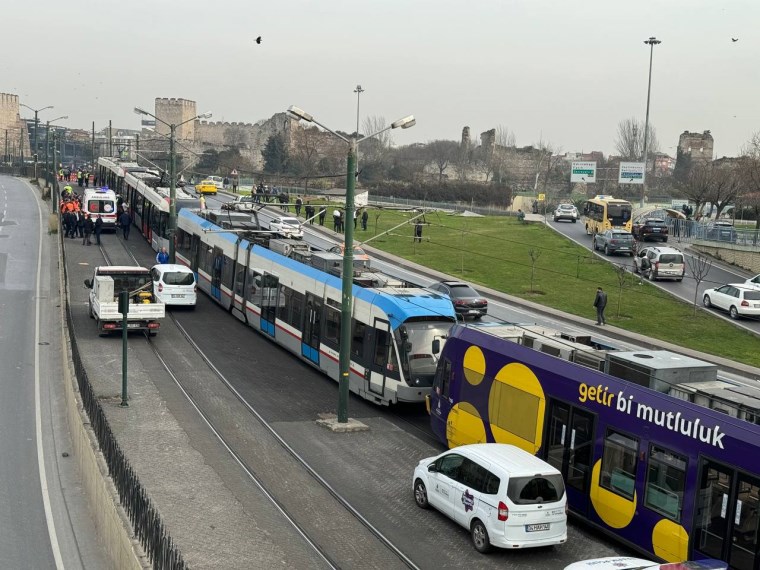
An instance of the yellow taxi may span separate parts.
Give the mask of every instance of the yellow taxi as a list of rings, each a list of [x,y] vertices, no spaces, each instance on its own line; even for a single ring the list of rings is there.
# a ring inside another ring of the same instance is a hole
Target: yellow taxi
[[[195,189],[198,194],[217,194],[217,185],[211,180],[205,179],[195,185]]]

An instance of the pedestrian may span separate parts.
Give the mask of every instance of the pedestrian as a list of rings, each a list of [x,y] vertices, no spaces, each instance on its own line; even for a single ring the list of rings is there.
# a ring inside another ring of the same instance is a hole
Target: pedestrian
[[[417,242],[421,242],[422,240],[422,236],[423,226],[422,221],[418,219],[415,224],[414,233],[414,241]]]
[[[358,210],[354,209],[353,214],[353,221],[354,229],[358,228],[357,227],[358,217]]]
[[[76,225],[79,237],[84,239],[85,216],[83,212],[79,211],[76,214]]]
[[[593,306],[596,307],[597,315],[597,325],[605,325],[606,323],[604,312],[607,302],[607,294],[603,291],[602,287],[598,287],[597,290],[596,295]]]
[[[94,223],[89,214],[83,214],[84,220],[83,226],[84,234],[82,245],[91,246],[91,235],[94,230]]]
[[[313,220],[315,213],[314,207],[309,204],[308,203],[305,207],[305,212],[306,218],[309,222],[312,226],[313,224]]]
[[[81,188],[83,185],[83,174],[80,168],[77,172],[77,182],[79,187]]]
[[[98,214],[94,223],[94,232],[96,239],[96,244],[100,246],[101,244],[101,239],[100,239],[102,231],[103,223],[102,217]]]
[[[201,209],[206,209],[206,201],[204,196],[202,194],[199,199]]]
[[[363,232],[367,230],[368,216],[369,218],[368,214],[367,209],[363,210],[361,218]]]
[[[296,217],[300,216],[300,212],[302,207],[303,202],[300,196],[298,196],[295,201],[295,207]]]
[[[324,222],[326,215],[326,206],[320,206],[319,215],[319,222],[320,226],[324,226]]]
[[[85,188],[88,188],[89,186],[89,182],[90,174],[89,172],[85,172],[84,175],[84,182]]]
[[[123,236],[125,240],[128,240],[130,231],[131,223],[131,218],[128,212],[125,209],[120,215],[118,219],[123,232]]]
[[[229,180],[228,177],[225,176],[223,180],[223,189],[227,189],[229,184]]]
[[[232,179],[232,191],[233,193],[237,193],[239,178],[238,176],[234,176]]]
[[[167,264],[169,261],[169,255],[166,249],[166,247],[162,247],[156,256],[156,263],[161,264]]]
[[[340,213],[339,209],[335,208],[333,212],[334,231],[339,233],[340,229]]]

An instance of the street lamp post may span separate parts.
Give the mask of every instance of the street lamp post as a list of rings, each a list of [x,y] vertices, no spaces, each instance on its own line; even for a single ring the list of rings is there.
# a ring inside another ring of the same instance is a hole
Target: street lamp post
[[[176,228],[176,192],[175,169],[175,140],[176,128],[186,123],[199,119],[203,119],[210,118],[213,114],[209,113],[200,114],[177,124],[171,124],[140,108],[135,107],[134,112],[140,115],[147,115],[170,128],[170,156],[169,167],[170,189],[169,220],[169,263],[174,264],[176,260],[175,236]]]
[[[345,142],[348,146],[347,163],[345,222],[344,227],[344,248],[341,295],[341,316],[339,362],[339,397],[337,417],[338,423],[348,423],[348,399],[350,375],[350,349],[353,287],[353,222],[356,174],[356,154],[358,145],[365,140],[369,139],[390,129],[401,128],[405,129],[414,126],[416,122],[412,115],[403,118],[393,123],[389,126],[375,133],[359,138],[358,129],[355,137],[348,139],[320,123],[311,115],[299,108],[291,105],[287,110],[291,117],[318,125]]]
[[[365,90],[360,86],[362,85],[357,85],[354,91],[357,95],[357,112],[356,133],[356,137],[359,138],[360,108],[360,96]],[[358,150],[357,148],[356,161],[355,167],[357,172],[356,177],[358,183]]]
[[[37,176],[38,150],[38,138],[37,134],[38,126],[38,113],[45,110],[49,109],[53,109],[53,106],[49,106],[38,109],[34,109],[24,104],[20,103],[19,105],[28,109],[34,112],[34,148],[33,152],[34,162],[34,176],[36,182]]]
[[[650,46],[650,56],[648,82],[647,99],[644,135],[644,143],[643,147],[644,155],[643,159],[644,165],[644,174],[642,180],[642,192],[641,196],[640,207],[643,208],[645,199],[647,166],[648,142],[648,129],[650,102],[652,72],[653,50],[654,46],[663,43],[654,37],[650,37],[649,39],[644,41],[644,43]]]
[[[46,121],[46,135],[45,139],[46,151],[45,155],[46,177],[46,186],[51,185],[51,173],[55,168],[55,145],[53,149],[54,153],[52,168],[49,159],[49,154],[50,140],[49,136],[50,132],[49,130],[50,124],[56,121],[68,119],[68,116],[63,116]],[[57,213],[55,196],[56,192],[51,187],[51,200],[53,213]],[[52,180],[55,180],[54,175]]]

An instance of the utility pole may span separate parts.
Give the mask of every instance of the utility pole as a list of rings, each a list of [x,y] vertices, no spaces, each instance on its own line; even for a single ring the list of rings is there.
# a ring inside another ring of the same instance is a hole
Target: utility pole
[[[92,124],[91,137],[91,157],[92,167],[96,169],[95,147],[95,123],[93,120]]]
[[[360,136],[359,133],[360,111],[360,97],[361,93],[365,91],[361,86],[362,85],[357,85],[354,91],[357,95],[357,111],[356,134],[356,140],[358,140]],[[357,145],[355,161],[356,160],[356,180],[358,183],[358,172],[359,160],[358,147]]]
[[[176,221],[176,198],[175,175],[175,140],[176,124],[170,124],[170,161],[169,165],[170,187],[169,222],[169,263],[173,264],[176,263],[175,243]]]
[[[644,173],[642,183],[642,192],[640,206],[642,209],[644,205],[646,186],[646,180],[648,144],[649,113],[650,105],[651,84],[652,70],[653,50],[654,46],[663,43],[654,37],[650,37],[649,39],[644,41],[644,43],[650,46],[650,56],[647,97],[644,136],[644,155],[643,159],[644,165]]]
[[[110,119],[109,122],[109,157],[113,157],[113,150],[112,131],[112,123]]]

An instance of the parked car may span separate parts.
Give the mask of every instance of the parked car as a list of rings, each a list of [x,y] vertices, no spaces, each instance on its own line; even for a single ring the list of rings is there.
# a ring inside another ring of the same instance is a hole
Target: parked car
[[[574,223],[576,223],[579,217],[579,213],[576,207],[573,204],[561,203],[554,212],[553,219],[556,222],[562,220],[568,220]]]
[[[217,187],[211,180],[203,180],[195,185],[195,191],[200,194],[217,194]]]
[[[659,241],[666,243],[668,240],[669,229],[665,220],[658,218],[646,218],[632,225],[632,233],[635,239],[639,241]]]
[[[302,226],[298,218],[285,216],[277,217],[271,220],[269,224],[269,230],[274,231],[287,238],[302,238],[304,234]]]
[[[658,247],[652,246],[641,249],[634,258],[634,272],[639,273],[652,281],[660,279],[672,279],[681,282],[685,274],[685,261],[682,252],[677,249],[669,247]]]
[[[609,229],[594,235],[593,242],[593,246],[594,250],[603,250],[606,256],[616,253],[625,253],[631,256],[634,256],[634,239],[632,234],[624,230],[614,229]]]
[[[364,266],[369,269],[370,263],[370,259],[368,254],[359,246],[353,246],[353,253],[354,261],[360,261],[364,262]],[[327,251],[342,256],[344,255],[345,248],[345,244],[341,243],[332,247]]]
[[[732,223],[728,221],[719,220],[721,221],[715,221],[704,227],[703,236],[697,236],[707,240],[734,243],[737,241],[738,234]]]
[[[755,317],[760,316],[760,290],[753,287],[749,287],[744,284],[727,284],[711,289],[705,290],[703,297],[703,305],[707,308],[713,307],[730,312],[729,315],[732,319],[737,319],[740,317]]]
[[[566,566],[564,570],[728,570],[728,563],[718,560],[711,559],[674,563],[661,563],[638,558],[623,556],[608,557],[593,559],[577,562]]]
[[[194,308],[197,300],[197,291],[195,274],[192,270],[182,264],[157,264],[151,268],[151,275],[154,293],[159,300],[167,305],[179,305]]]
[[[221,208],[225,210],[240,211],[248,211],[253,210],[255,202],[253,196],[245,196],[237,195],[232,201],[221,204]]]
[[[436,456],[421,460],[415,468],[412,480],[415,503],[421,508],[432,506],[468,530],[475,549],[482,553],[490,551],[493,546],[510,549],[536,547],[563,544],[567,539],[567,498],[561,473],[548,463],[513,445],[487,443],[460,446]]]
[[[427,288],[440,293],[449,297],[454,305],[455,312],[464,316],[471,316],[478,320],[487,314],[488,310],[488,301],[484,298],[472,287],[467,283],[455,281],[440,281]]]
[[[752,288],[760,289],[760,274],[757,275],[745,281],[745,285],[749,287],[754,287]]]

